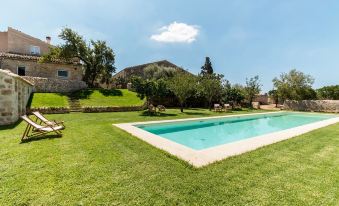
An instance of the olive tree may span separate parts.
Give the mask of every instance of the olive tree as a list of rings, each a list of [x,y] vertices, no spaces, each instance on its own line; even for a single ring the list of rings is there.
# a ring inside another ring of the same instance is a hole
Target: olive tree
[[[312,76],[302,73],[304,72],[297,71],[295,68],[287,73],[282,73],[278,78],[274,78],[273,81],[274,86],[277,91],[278,95],[281,99],[283,101],[287,99],[293,100],[297,100],[312,99],[316,98],[316,93],[312,88],[313,82],[314,84],[314,79]]]
[[[259,78],[259,76],[255,76],[249,79],[246,79],[246,84],[244,88],[245,99],[246,99],[249,104],[250,107],[252,107],[252,102],[256,94],[257,95],[261,90],[261,86]]]
[[[195,94],[197,83],[197,78],[193,75],[189,73],[185,72],[177,72],[173,77],[168,80],[168,86],[169,90],[173,92],[173,93],[177,98],[180,104],[180,111],[183,112],[184,106],[185,103],[187,99]]]

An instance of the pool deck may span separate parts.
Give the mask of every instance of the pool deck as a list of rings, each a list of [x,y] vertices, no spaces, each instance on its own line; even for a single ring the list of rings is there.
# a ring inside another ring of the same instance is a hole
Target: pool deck
[[[134,126],[140,124],[147,124],[162,123],[177,122],[195,120],[212,119],[233,117],[240,116],[247,116],[263,114],[270,114],[285,113],[283,112],[266,112],[264,113],[258,113],[234,115],[194,118],[170,120],[139,122],[116,124],[113,125],[150,144],[171,154],[176,156],[181,159],[186,161],[196,167],[202,167],[214,162],[222,160],[228,157],[238,155],[271,144],[291,138],[311,131],[320,128],[339,122],[339,116],[333,118],[320,121],[296,127],[280,131],[258,136],[209,148],[201,150],[195,150],[188,147],[156,135]]]

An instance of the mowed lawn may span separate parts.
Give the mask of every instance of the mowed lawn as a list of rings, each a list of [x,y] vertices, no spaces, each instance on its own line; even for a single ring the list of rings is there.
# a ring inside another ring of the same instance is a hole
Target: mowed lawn
[[[62,138],[47,138],[20,144],[19,138],[25,127],[24,123],[9,127],[0,127],[0,205],[338,205],[339,157],[339,124],[330,126],[244,154],[198,169],[140,140],[113,126],[112,123],[194,117],[215,115],[215,113],[200,109],[188,110],[181,114],[177,110],[170,109],[161,116],[147,116],[142,112],[100,113],[75,113],[60,115],[47,115],[50,119],[64,120],[67,127]],[[246,113],[243,111],[232,114]]]
[[[81,106],[139,106],[144,104],[144,101],[139,98],[135,92],[132,92],[126,89],[114,89],[110,90],[100,89],[87,89],[89,90],[84,90],[76,94],[79,98]]]
[[[69,105],[67,96],[59,93],[33,93],[31,99],[31,108],[48,107],[68,107]]]

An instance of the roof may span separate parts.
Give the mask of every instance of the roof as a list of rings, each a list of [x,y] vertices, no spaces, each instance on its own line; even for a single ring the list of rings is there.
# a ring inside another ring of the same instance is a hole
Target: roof
[[[167,67],[172,67],[181,70],[185,71],[184,69],[166,60],[160,60],[162,61],[157,61],[149,63],[139,65],[128,67],[120,71],[116,74],[115,73],[114,77],[125,76],[123,77],[134,75],[143,75],[143,72],[146,67],[153,64],[158,64],[156,65]]]
[[[12,53],[8,53],[0,52],[0,59],[3,58],[19,60],[32,61],[38,61],[42,58],[41,57],[32,55],[18,54]],[[80,63],[78,62],[65,61],[60,59],[55,59],[50,63],[61,64],[71,64],[80,65]]]

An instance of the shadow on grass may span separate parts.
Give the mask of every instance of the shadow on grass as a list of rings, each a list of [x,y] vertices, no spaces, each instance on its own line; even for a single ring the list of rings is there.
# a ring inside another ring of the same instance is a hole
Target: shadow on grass
[[[69,95],[70,98],[77,99],[88,99],[90,96],[95,90],[96,89],[85,89],[87,90],[82,90],[74,92]],[[120,90],[114,89],[97,89],[102,95],[107,96],[123,96],[123,94]]]
[[[88,99],[89,97],[94,91],[90,89],[85,89],[87,90],[82,90],[74,92],[69,95],[70,98],[79,99]]]
[[[22,119],[19,119],[18,121],[10,125],[6,125],[0,126],[0,130],[14,129],[16,127],[22,122]]]
[[[187,115],[208,115],[208,114],[201,112],[184,112],[186,111],[182,112]]]
[[[99,92],[105,96],[123,96],[122,92],[120,90],[114,89],[100,89]]]
[[[60,138],[63,136],[54,134],[52,135],[46,135],[33,137],[23,140],[22,140],[20,144],[22,144],[31,142],[38,141],[46,139],[53,139]]]
[[[148,111],[144,111],[139,115],[142,116],[147,116],[162,117],[173,116],[177,116],[177,114],[160,113],[160,112],[155,113],[151,113]]]

